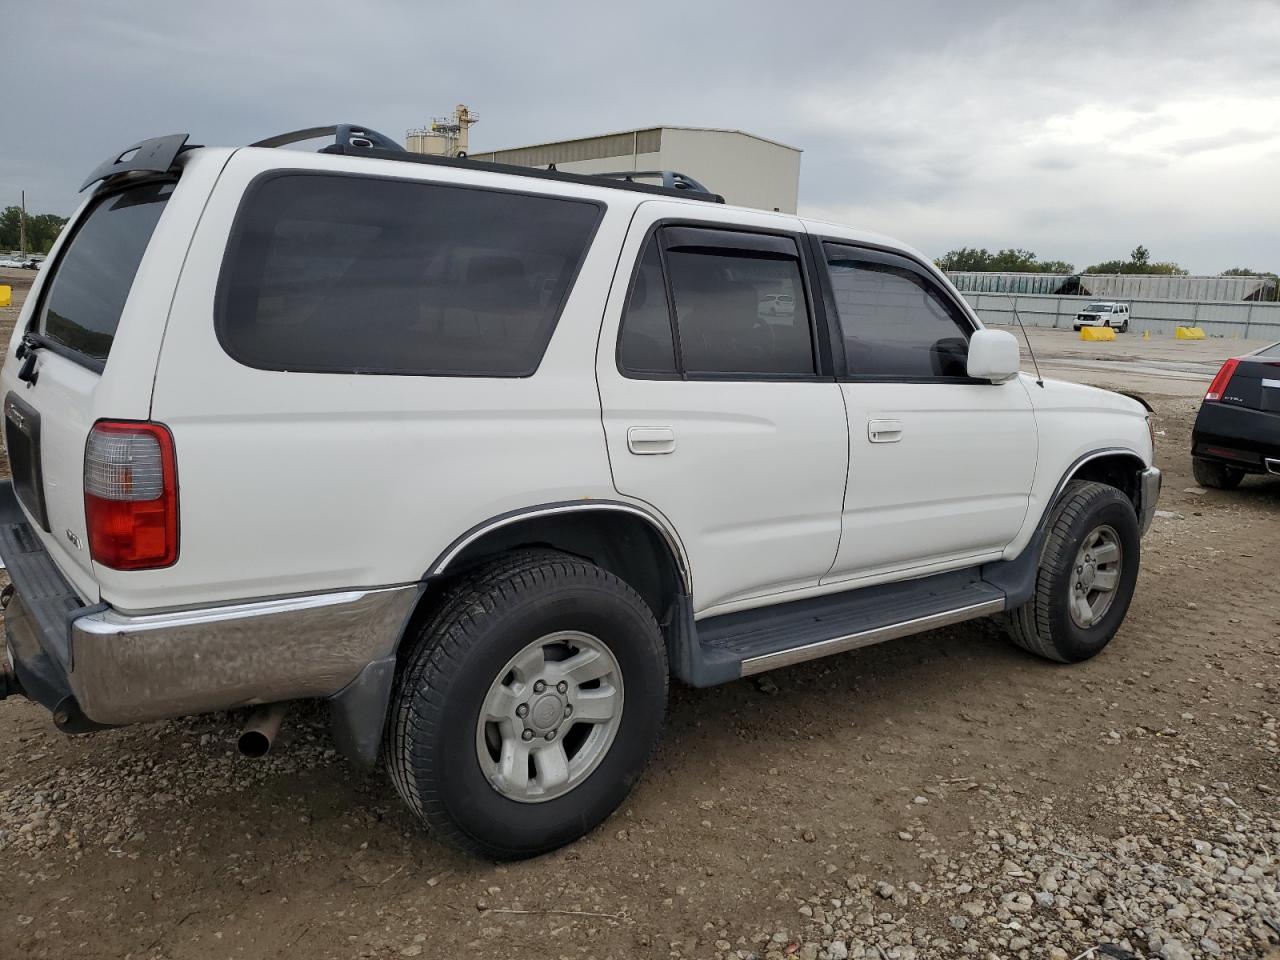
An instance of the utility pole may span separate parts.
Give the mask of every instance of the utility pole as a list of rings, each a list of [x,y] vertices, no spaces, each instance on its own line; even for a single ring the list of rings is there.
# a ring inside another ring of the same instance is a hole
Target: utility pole
[[[25,260],[26,256],[25,210],[25,189],[21,193],[20,233],[20,257]]]

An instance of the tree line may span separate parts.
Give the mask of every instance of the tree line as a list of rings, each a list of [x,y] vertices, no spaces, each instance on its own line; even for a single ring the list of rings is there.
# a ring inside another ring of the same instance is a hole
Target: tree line
[[[26,218],[26,248],[28,253],[46,254],[69,219],[52,214],[28,214]],[[21,241],[21,208],[15,205],[4,208],[0,213],[0,251],[19,250]]]
[[[992,253],[986,249],[963,247],[948,252],[935,262],[943,271],[1007,272],[1044,273],[1070,275],[1076,273],[1074,265],[1063,260],[1042,260],[1032,251],[1013,248]],[[1091,265],[1078,272],[1082,274],[1141,274],[1186,275],[1190,272],[1173,261],[1152,261],[1149,249],[1140,244],[1130,254],[1127,260],[1111,260]],[[1246,267],[1235,267],[1221,272],[1220,276],[1245,276],[1276,277],[1275,272],[1254,270]]]

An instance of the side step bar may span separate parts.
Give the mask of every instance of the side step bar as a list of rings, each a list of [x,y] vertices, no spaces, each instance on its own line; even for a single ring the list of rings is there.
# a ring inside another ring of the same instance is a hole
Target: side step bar
[[[1004,598],[992,599],[955,609],[811,643],[802,646],[750,658],[742,661],[741,676],[748,676],[932,630],[997,613],[1005,609]]]
[[[696,686],[708,686],[1001,612],[1025,601],[1018,595],[1022,586],[988,568],[977,567],[910,580],[878,585],[689,622],[689,656],[675,664],[679,678]],[[1009,564],[1001,572],[1014,573]]]

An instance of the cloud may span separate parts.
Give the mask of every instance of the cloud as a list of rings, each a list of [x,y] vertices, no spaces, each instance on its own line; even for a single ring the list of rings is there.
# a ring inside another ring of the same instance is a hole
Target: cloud
[[[1280,21],[1271,2],[1236,4],[1228,18],[1212,5],[1189,2],[1084,2],[1066,13],[1058,2],[955,4],[941,0],[902,0],[894,4],[814,2],[783,7],[765,0],[713,0],[664,11],[602,1],[531,5],[493,0],[442,6],[386,0],[349,4],[283,0],[192,5],[143,0],[124,5],[66,0],[55,4],[9,4],[4,15],[11,75],[33,79],[5,102],[6,136],[0,140],[0,206],[14,201],[25,186],[31,209],[69,212],[80,178],[110,152],[143,137],[184,130],[202,144],[246,143],[284,130],[349,118],[397,136],[464,101],[482,116],[471,139],[480,150],[662,123],[742,128],[803,147],[801,210],[895,235],[935,255],[955,246],[1031,247],[1043,256],[1087,263],[1123,255],[1140,241],[1161,258],[1207,272],[1238,264],[1274,269],[1280,262],[1280,194],[1271,183],[1280,146]]]

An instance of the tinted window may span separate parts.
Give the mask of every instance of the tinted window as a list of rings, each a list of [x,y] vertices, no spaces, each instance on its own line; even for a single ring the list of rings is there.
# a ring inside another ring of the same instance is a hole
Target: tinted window
[[[919,378],[966,377],[967,339],[972,330],[969,324],[926,278],[909,268],[857,259],[835,247],[828,247],[828,264],[850,374],[854,376],[883,376]]]
[[[753,252],[718,249],[672,249],[667,253],[683,362],[686,373],[732,373],[778,375],[810,375],[814,373],[812,342],[798,260]]]
[[[36,331],[94,360],[107,360],[125,302],[150,239],[174,184],[165,183],[138,186],[100,198],[76,227],[74,236],[60,257],[38,316]]]
[[[286,175],[264,180],[243,202],[223,266],[217,331],[226,350],[242,363],[270,369],[327,372],[516,376],[530,375],[539,364],[601,213],[594,203],[406,181],[328,175]]]
[[[656,233],[651,239],[635,275],[622,322],[618,352],[619,364],[623,370],[640,373],[660,373],[673,374],[677,370],[670,317],[662,270],[658,240]]]

